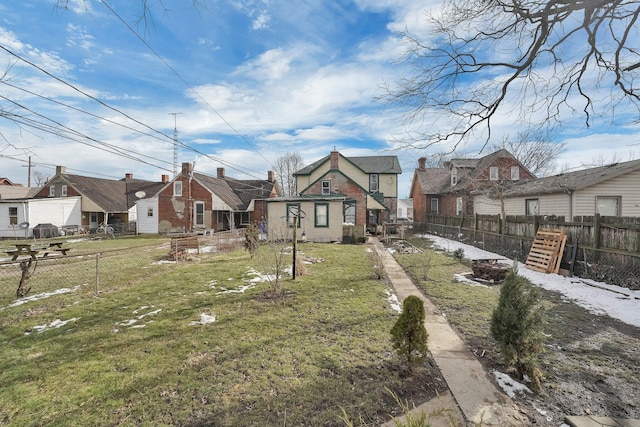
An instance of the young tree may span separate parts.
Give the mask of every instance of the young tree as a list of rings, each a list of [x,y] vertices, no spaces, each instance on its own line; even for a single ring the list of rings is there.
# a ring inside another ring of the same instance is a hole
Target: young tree
[[[640,52],[637,48],[637,27],[640,14],[640,0],[490,0],[486,1],[446,0],[443,10],[428,17],[434,32],[427,41],[405,31],[406,52],[402,60],[411,70],[408,76],[401,78],[396,85],[387,84],[385,98],[409,109],[405,118],[407,129],[418,129],[404,137],[406,145],[419,148],[446,141],[456,146],[479,131],[489,140],[492,120],[496,117],[504,118],[501,112],[515,113],[513,120],[539,127],[562,121],[564,112],[583,114],[588,127],[595,115],[611,115],[622,105],[632,107],[635,117],[640,106]]]
[[[410,367],[425,360],[428,355],[428,351],[427,342],[428,334],[424,326],[425,314],[424,304],[417,296],[411,295],[404,299],[402,311],[391,331],[393,347],[401,357],[405,358]]]
[[[245,248],[249,253],[251,258],[253,258],[255,254],[259,247],[259,231],[257,226],[252,222],[245,230]]]
[[[302,158],[298,153],[291,153],[287,152],[284,156],[278,158],[275,163],[274,168],[274,172],[283,196],[295,196],[297,192],[295,178],[293,174],[304,166]]]
[[[529,378],[535,391],[541,391],[542,372],[539,367],[539,356],[543,351],[544,337],[542,333],[542,313],[540,303],[541,294],[538,288],[531,284],[528,279],[518,275],[515,269],[507,274],[500,291],[499,303],[492,315],[490,332],[498,343],[505,363],[515,368],[520,380],[524,379],[526,374]]]

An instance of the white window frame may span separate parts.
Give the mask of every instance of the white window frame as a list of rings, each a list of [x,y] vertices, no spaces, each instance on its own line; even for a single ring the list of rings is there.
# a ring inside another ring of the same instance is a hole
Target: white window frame
[[[596,213],[602,216],[613,216],[617,217],[621,216],[621,209],[622,205],[621,196],[596,196]],[[607,202],[614,202],[615,206],[613,208],[615,211],[613,215],[608,214],[611,213],[603,210],[612,208],[604,204]]]
[[[153,207],[148,207],[147,210],[147,217],[153,217],[154,215],[154,211]]]
[[[430,203],[431,209],[431,213],[439,213],[439,199],[437,198],[431,198]],[[434,207],[434,203],[435,205],[435,210]]]
[[[329,204],[325,202],[326,203],[314,203],[314,227],[329,227]],[[324,210],[324,212],[321,211]]]
[[[240,212],[240,225],[249,225],[250,223],[250,212],[246,211],[244,212]]]
[[[174,181],[173,186],[173,193],[174,197],[181,197],[182,195],[182,182],[180,181]]]
[[[321,181],[321,194],[324,195],[330,195],[331,193],[331,181],[329,180],[325,180]]]
[[[67,185],[62,185],[61,188],[61,195],[62,197],[66,197],[68,193],[68,190]]]
[[[539,203],[539,199],[535,198],[533,199],[525,199],[525,214],[529,216],[534,216],[539,215],[539,211],[540,207]]]
[[[520,170],[519,166],[515,165],[513,166],[511,166],[511,180],[519,180],[520,178]]]
[[[343,203],[343,222],[347,224],[355,224],[356,222],[356,202],[347,201]]]
[[[193,219],[194,227],[204,227],[205,217],[205,203],[202,201],[197,201],[195,202],[194,203],[194,217]],[[199,207],[201,207],[201,213],[197,212]],[[199,217],[200,215],[201,217],[201,221],[198,221]]]
[[[451,186],[455,186],[457,183],[457,169],[453,168],[451,172]]]
[[[463,201],[462,197],[457,197],[456,202],[456,215],[458,216],[462,215],[463,209]]]
[[[490,181],[495,181],[499,180],[499,168],[496,166],[492,166],[489,168],[490,176]]]
[[[55,197],[56,192],[55,191],[55,184],[54,186],[53,184],[49,186],[49,197]]]

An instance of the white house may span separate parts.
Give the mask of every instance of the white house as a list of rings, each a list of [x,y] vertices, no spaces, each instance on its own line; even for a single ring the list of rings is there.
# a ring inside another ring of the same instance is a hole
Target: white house
[[[158,200],[158,196],[148,198],[140,199],[136,202],[136,210],[135,215],[137,223],[137,234],[159,234],[159,224],[158,211],[159,207]]]
[[[592,216],[596,214],[603,216],[634,217],[640,216],[640,159],[628,162],[618,163],[521,182],[517,182],[499,193],[494,190],[479,191],[474,193],[474,212],[478,214],[501,214],[503,207],[505,215],[545,215],[564,216],[568,221],[577,216]]]
[[[65,197],[41,199],[4,199],[0,200],[0,237],[13,238],[33,237],[33,227],[39,224],[48,223],[58,227],[69,226],[80,226],[82,217],[81,204],[81,196]]]

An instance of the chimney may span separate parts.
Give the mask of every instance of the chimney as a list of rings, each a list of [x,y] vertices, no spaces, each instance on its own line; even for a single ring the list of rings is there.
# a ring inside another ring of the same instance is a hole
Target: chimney
[[[168,183],[169,181],[169,176],[168,174],[165,174],[161,175],[161,182],[164,183]]]
[[[56,166],[56,175],[65,174],[66,174],[66,167],[64,166]]]
[[[217,170],[217,178],[225,179],[225,169],[222,167],[218,167]]]
[[[126,173],[125,176],[125,181],[131,181],[133,178],[133,174],[131,173]]]
[[[334,148],[334,151],[331,152],[330,159],[330,168],[333,169],[339,169],[339,154]]]
[[[268,171],[268,177],[267,181],[273,183],[275,181],[274,172],[275,171]]]
[[[182,165],[182,167],[181,174],[185,176],[190,176],[192,172],[192,167],[191,163],[187,162],[183,162]]]
[[[426,168],[426,158],[424,157],[422,157],[418,159],[418,168],[421,170],[425,170]]]

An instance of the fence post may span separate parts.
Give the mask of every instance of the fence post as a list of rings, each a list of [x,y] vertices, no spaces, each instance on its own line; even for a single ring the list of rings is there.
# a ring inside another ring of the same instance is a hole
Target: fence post
[[[99,291],[99,261],[100,253],[96,253],[96,258],[95,277],[95,287],[96,285],[95,291],[97,295]]]
[[[497,230],[499,235],[502,235],[502,218],[500,214],[497,215],[497,220],[498,230]]]
[[[473,236],[473,240],[475,241],[476,239],[478,227],[478,224],[479,218],[477,213],[474,213],[474,217]]]
[[[593,221],[594,230],[593,235],[594,233],[594,238],[593,245],[595,249],[599,249],[601,245],[601,218],[600,214],[596,213],[594,217],[594,223]]]

